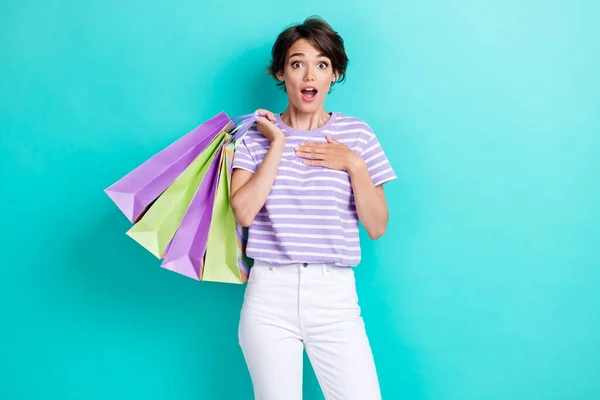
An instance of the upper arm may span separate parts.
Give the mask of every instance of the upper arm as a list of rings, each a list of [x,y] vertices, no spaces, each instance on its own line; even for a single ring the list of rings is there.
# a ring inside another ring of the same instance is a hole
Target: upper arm
[[[243,186],[249,181],[252,176],[257,170],[258,166],[255,158],[249,147],[253,142],[247,133],[246,136],[236,145],[234,153],[233,167],[230,190],[230,198]]]
[[[254,174],[254,173],[244,169],[240,168],[235,168],[232,173],[230,193],[230,198],[233,198],[234,194],[250,180]]]
[[[376,192],[377,194],[380,199],[384,205],[384,206],[387,212],[388,208],[387,203],[384,191],[383,184],[382,184],[375,186]]]
[[[378,139],[369,127],[370,136],[361,153],[361,157],[366,161],[367,168],[375,186],[377,187],[385,183],[397,178],[397,177],[380,143]]]

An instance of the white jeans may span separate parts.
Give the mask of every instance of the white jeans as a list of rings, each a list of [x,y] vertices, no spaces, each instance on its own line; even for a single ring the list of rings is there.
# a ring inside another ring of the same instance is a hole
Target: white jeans
[[[303,352],[305,348],[326,400],[381,400],[379,384],[373,357],[358,303],[353,269],[329,264],[308,264],[298,263],[275,267],[256,261],[250,272],[240,318],[239,331],[239,340],[252,380],[256,400],[302,400],[302,372]]]

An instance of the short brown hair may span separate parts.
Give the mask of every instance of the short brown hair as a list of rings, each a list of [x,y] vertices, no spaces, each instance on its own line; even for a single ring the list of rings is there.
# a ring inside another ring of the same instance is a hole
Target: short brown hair
[[[331,27],[327,22],[320,17],[313,16],[306,19],[303,23],[294,25],[281,32],[273,46],[271,53],[272,57],[271,62],[268,68],[268,73],[275,78],[277,72],[283,71],[285,64],[288,51],[297,40],[302,39],[306,39],[311,42],[313,46],[331,60],[333,69],[339,78],[332,85],[338,82],[343,82],[346,78],[346,71],[349,60],[346,54],[344,46],[344,42],[340,35],[335,31]],[[278,81],[277,85],[285,87],[285,82]]]

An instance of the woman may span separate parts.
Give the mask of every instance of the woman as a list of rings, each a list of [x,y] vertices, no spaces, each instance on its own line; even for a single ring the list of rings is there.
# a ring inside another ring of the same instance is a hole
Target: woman
[[[280,115],[259,108],[256,129],[249,130],[236,149],[231,186],[231,204],[236,220],[250,229],[246,253],[255,260],[249,277],[240,318],[239,340],[252,379],[256,400],[300,400],[302,396],[302,362],[305,349],[327,400],[338,399],[381,399],[375,365],[358,303],[353,267],[358,265],[361,256],[358,228],[359,219],[372,240],[384,234],[388,220],[388,210],[382,184],[396,177],[375,135],[365,122],[338,112],[325,112],[324,102],[333,84],[344,80],[348,61],[342,38],[321,18],[310,18],[280,33],[273,47],[270,71],[287,93],[289,107]]]

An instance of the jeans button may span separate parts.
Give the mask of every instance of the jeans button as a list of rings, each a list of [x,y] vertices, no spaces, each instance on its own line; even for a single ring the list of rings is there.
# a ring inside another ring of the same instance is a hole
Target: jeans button
[[[306,267],[308,266],[308,263],[305,262],[304,264],[303,262],[303,266]]]

